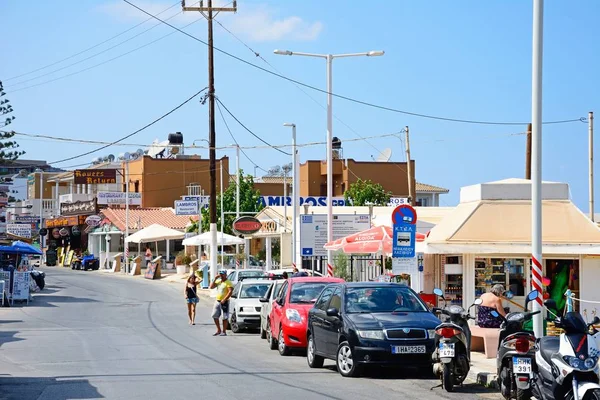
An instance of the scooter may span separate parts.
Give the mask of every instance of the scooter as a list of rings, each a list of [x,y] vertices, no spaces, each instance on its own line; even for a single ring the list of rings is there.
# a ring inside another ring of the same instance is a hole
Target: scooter
[[[432,356],[434,362],[433,369],[434,375],[441,377],[441,386],[448,392],[453,392],[456,385],[460,385],[466,378],[470,369],[471,332],[468,323],[468,319],[475,319],[470,314],[470,310],[474,305],[478,305],[482,303],[481,299],[476,299],[474,304],[466,311],[460,306],[456,305],[447,306],[442,290],[437,288],[432,292],[444,300],[444,309],[434,308],[433,311],[442,314],[446,316],[445,321],[436,327],[434,339],[435,341],[435,350]]]
[[[506,399],[515,399],[519,400],[531,398],[532,363],[535,358],[535,337],[533,333],[524,329],[524,323],[532,319],[533,315],[539,314],[541,311],[528,312],[528,304],[539,296],[539,292],[535,290],[526,295],[525,312],[513,312],[504,317],[495,310],[491,312],[492,316],[502,320],[499,338],[499,347],[497,355],[497,374],[502,396]],[[509,292],[504,296],[510,299],[513,294]]]
[[[538,339],[536,346],[534,377],[532,381],[532,395],[542,400],[556,399],[577,400],[600,400],[599,361],[600,352],[595,339],[590,333],[591,326],[600,323],[600,318],[596,317],[588,325],[579,312],[569,311],[562,317],[557,316],[554,322],[556,327],[563,329],[564,333],[557,337],[548,336]],[[549,299],[543,304],[548,308],[556,309],[556,301]]]

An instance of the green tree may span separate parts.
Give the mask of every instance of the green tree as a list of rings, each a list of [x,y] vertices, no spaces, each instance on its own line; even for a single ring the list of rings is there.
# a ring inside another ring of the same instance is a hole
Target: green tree
[[[249,212],[258,213],[264,206],[259,203],[260,193],[258,189],[255,189],[253,177],[249,175],[244,176],[243,171],[240,170],[241,181],[240,184],[240,212]],[[223,193],[224,212],[236,212],[236,185],[232,182]],[[235,214],[224,214],[224,233],[235,235],[232,229],[232,225],[236,217]],[[209,231],[210,221],[209,209],[202,209],[202,229],[204,232]],[[221,224],[221,196],[217,195],[217,229],[220,230]],[[250,215],[248,214],[240,214],[243,215]]]
[[[0,80],[0,161],[13,161],[26,152],[17,150],[15,150],[19,147],[18,143],[10,139],[15,136],[15,132],[3,130],[4,127],[11,124],[14,120],[13,109],[10,100],[4,98],[6,94],[3,89],[3,85]]]
[[[393,193],[384,191],[382,184],[374,183],[370,180],[363,180],[359,178],[356,182],[352,183],[344,195],[345,200],[354,206],[364,206],[369,205],[380,206],[384,206],[388,204]]]

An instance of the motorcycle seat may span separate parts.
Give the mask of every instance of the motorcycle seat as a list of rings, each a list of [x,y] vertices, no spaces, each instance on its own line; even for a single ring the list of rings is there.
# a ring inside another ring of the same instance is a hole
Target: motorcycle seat
[[[560,343],[560,338],[555,336],[546,336],[539,339],[539,346],[541,355],[544,360],[550,364],[551,364],[551,356],[559,351]]]

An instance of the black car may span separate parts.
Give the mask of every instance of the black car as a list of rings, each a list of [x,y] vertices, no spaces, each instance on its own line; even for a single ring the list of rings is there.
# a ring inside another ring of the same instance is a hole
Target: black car
[[[335,360],[341,376],[350,377],[359,375],[363,366],[374,364],[403,365],[420,367],[430,375],[431,369],[435,330],[440,321],[413,290],[405,285],[393,283],[366,282],[330,284],[323,289],[313,308],[309,311],[307,337],[308,344],[307,355],[308,365],[312,368],[322,368],[325,358]]]

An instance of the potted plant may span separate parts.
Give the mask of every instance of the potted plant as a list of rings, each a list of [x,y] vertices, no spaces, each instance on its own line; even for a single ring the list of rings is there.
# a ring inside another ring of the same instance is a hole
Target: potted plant
[[[176,257],[175,259],[177,274],[185,274],[187,273],[187,269],[189,265],[192,261],[190,256],[188,255],[183,251],[181,251]]]

